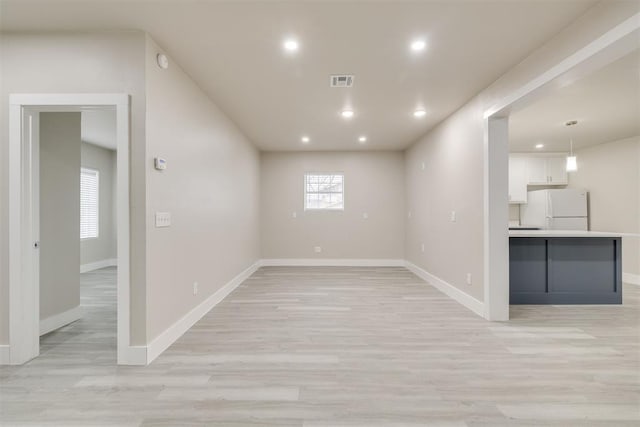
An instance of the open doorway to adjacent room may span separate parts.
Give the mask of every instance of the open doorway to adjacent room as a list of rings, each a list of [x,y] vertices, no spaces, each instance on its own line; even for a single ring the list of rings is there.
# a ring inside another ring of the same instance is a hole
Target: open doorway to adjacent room
[[[529,225],[521,221],[520,210],[513,207],[509,208],[510,203],[527,196],[526,187],[517,194],[509,184],[509,150],[524,142],[518,141],[527,130],[522,121],[527,115],[539,122],[530,126],[538,131],[549,132],[539,127],[544,115],[561,114],[558,109],[559,105],[548,97],[563,96],[565,104],[573,92],[578,91],[601,92],[591,109],[584,102],[573,100],[574,107],[584,109],[584,114],[597,115],[596,110],[603,109],[607,112],[597,118],[609,117],[610,136],[606,137],[595,131],[594,123],[580,123],[581,119],[573,114],[560,121],[563,133],[552,138],[560,137],[565,144],[562,148],[554,148],[561,154],[542,156],[544,160],[534,159],[536,165],[543,163],[542,182],[535,180],[543,188],[554,188],[558,185],[569,185],[565,167],[567,154],[572,154],[569,139],[581,137],[575,130],[570,134],[565,125],[567,121],[578,120],[578,126],[590,129],[589,135],[582,133],[582,140],[586,142],[601,139],[617,139],[637,136],[637,90],[637,37],[640,30],[637,21],[629,20],[616,26],[600,38],[587,45],[523,86],[517,89],[485,112],[485,268],[485,317],[491,320],[509,320],[510,276],[509,224]],[[637,253],[638,221],[623,230],[617,230],[610,226],[589,224],[592,230],[606,231],[626,239],[627,253],[632,256]],[[603,87],[608,80],[612,89],[624,81],[635,81],[630,90],[615,94]],[[637,281],[637,274],[615,273],[629,283]],[[632,105],[623,105],[614,98],[624,96]],[[637,262],[623,262],[622,270],[626,265],[637,271]],[[528,179],[527,174],[522,173],[521,179]],[[562,180],[556,182],[556,175]],[[588,148],[577,146],[579,150]],[[603,98],[603,92],[609,100]]]
[[[11,233],[10,270],[10,363],[19,365],[41,354],[61,359],[85,358],[98,359],[107,364],[127,363],[129,346],[129,101],[128,95],[91,94],[34,95],[11,95],[10,134],[10,189],[12,201],[10,216]]]
[[[81,111],[37,113],[39,126],[39,210],[40,226],[39,253],[40,353],[62,358],[76,356],[84,358],[98,358],[115,363],[116,354],[117,250],[117,230],[116,211],[117,191],[116,180],[117,172],[116,115],[115,107],[83,107]]]

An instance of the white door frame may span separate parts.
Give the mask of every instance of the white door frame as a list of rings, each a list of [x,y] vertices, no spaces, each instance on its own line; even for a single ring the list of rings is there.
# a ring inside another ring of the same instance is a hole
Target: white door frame
[[[640,32],[640,12],[624,21],[539,76],[513,92],[484,113],[484,272],[484,316],[487,320],[498,321],[505,321],[509,319],[509,269],[508,228],[508,117],[511,112],[530,104],[538,98],[547,94],[598,69],[639,48]]]
[[[39,355],[39,293],[37,253],[33,246],[38,237],[33,232],[38,230],[37,213],[33,212],[33,198],[38,188],[38,165],[33,159],[32,150],[37,148],[37,141],[24,134],[25,126],[23,119],[26,111],[36,110],[40,112],[53,111],[80,111],[84,107],[112,107],[116,108],[117,170],[117,256],[118,263],[117,282],[117,358],[119,364],[146,364],[146,356],[130,345],[130,228],[129,207],[130,97],[125,94],[11,94],[10,98],[9,119],[9,290],[10,294],[9,309],[9,364],[22,364]]]

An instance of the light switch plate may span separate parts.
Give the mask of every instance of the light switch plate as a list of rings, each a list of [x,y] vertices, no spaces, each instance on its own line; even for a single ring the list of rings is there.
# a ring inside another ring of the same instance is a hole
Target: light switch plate
[[[156,228],[166,227],[170,227],[171,225],[171,213],[169,212],[156,212],[155,215],[155,224]]]
[[[165,170],[167,167],[167,163],[166,159],[158,157],[157,156],[154,160],[154,166],[156,170]]]

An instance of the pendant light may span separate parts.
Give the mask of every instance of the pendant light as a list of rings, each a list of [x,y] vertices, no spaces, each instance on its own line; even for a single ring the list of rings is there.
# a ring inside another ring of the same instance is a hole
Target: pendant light
[[[577,161],[576,157],[573,153],[573,140],[574,139],[570,138],[570,155],[567,157],[566,162],[566,168],[567,172],[577,171]],[[576,120],[572,120],[565,123],[566,126],[569,127],[576,125],[578,123]]]

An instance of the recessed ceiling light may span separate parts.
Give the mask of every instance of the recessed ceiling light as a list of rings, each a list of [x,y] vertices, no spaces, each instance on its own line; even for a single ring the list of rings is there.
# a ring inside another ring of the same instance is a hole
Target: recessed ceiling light
[[[303,136],[301,139],[302,143],[305,143],[306,144],[310,142],[310,138],[307,136]]]
[[[346,109],[341,112],[342,117],[348,119],[353,117],[354,115],[354,111],[352,110]]]
[[[360,136],[358,139],[359,142],[361,143],[365,143],[367,141],[367,137],[365,136]]]
[[[286,50],[292,52],[297,51],[299,47],[299,43],[294,39],[286,39],[283,45],[285,49]]]
[[[540,149],[544,148],[544,144],[536,144],[535,147],[536,149]]]
[[[425,116],[426,116],[426,111],[423,109],[418,109],[414,111],[413,115],[417,118],[421,118]]]
[[[420,39],[421,40],[416,40],[411,43],[411,50],[416,52],[424,50],[426,46],[426,42],[425,41]]]

